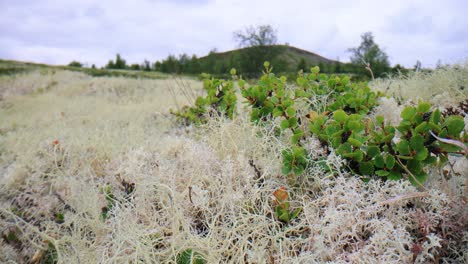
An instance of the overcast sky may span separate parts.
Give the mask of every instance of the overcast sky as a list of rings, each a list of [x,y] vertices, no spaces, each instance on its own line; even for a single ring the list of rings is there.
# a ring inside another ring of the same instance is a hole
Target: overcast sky
[[[328,58],[349,61],[348,48],[359,46],[361,33],[372,31],[376,42],[388,55],[392,65],[399,63],[411,68],[419,59],[425,67],[433,67],[439,59],[444,63],[460,62],[468,58],[468,0],[422,1],[400,0],[387,1],[373,0],[321,0],[301,1],[247,0],[225,1],[199,0],[85,0],[73,1],[33,0],[0,0],[0,58],[56,64],[67,64],[73,60],[102,66],[118,52],[129,63],[141,63],[145,58],[152,62],[163,59],[169,54],[193,54],[204,56],[214,48],[221,51],[235,49],[237,45],[233,38],[233,32],[251,25],[271,24],[278,32],[278,41],[317,53]]]

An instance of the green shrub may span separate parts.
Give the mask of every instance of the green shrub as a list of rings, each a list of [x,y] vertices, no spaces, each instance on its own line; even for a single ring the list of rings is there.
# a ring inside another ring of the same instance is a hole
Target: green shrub
[[[466,133],[461,134],[464,128],[464,119],[460,116],[442,116],[439,110],[431,111],[431,104],[421,102],[418,106],[405,108],[401,113],[402,121],[397,127],[386,125],[383,117],[377,117],[375,123],[367,115],[377,104],[377,100],[382,94],[373,92],[365,83],[351,83],[347,76],[329,76],[321,73],[319,67],[312,67],[310,73],[299,75],[296,81],[297,85],[294,89],[286,89],[286,76],[278,77],[272,72],[269,63],[265,63],[264,74],[256,84],[241,90],[251,108],[251,121],[260,124],[279,118],[279,128],[284,131],[289,129],[291,137],[291,147],[283,151],[283,175],[300,175],[312,162],[302,144],[303,140],[312,135],[316,135],[323,144],[335,149],[337,153],[349,161],[349,168],[355,173],[366,176],[376,175],[391,180],[397,180],[406,175],[414,185],[421,185],[427,178],[425,167],[436,164],[444,164],[448,159],[449,154],[466,154]],[[299,102],[313,102],[318,96],[324,106],[310,103],[302,104]],[[307,131],[302,124],[305,120],[309,120],[309,128]],[[397,132],[401,134],[399,138]]]
[[[196,99],[195,105],[191,107],[185,106],[178,111],[171,111],[176,117],[186,125],[191,124],[200,124],[206,122],[206,117],[214,115],[225,116],[231,119],[233,118],[236,111],[237,97],[235,93],[234,84],[233,80],[224,80],[211,78],[203,80],[203,87],[207,95],[204,97],[201,96]]]
[[[279,135],[290,135],[289,145],[282,153],[282,172],[286,175],[300,175],[314,162],[320,162],[311,158],[303,145],[306,139],[314,135],[325,145],[347,160],[349,169],[355,173],[367,177],[376,175],[385,179],[396,180],[406,177],[415,185],[421,186],[428,176],[425,168],[430,165],[442,165],[448,162],[448,154],[467,155],[467,135],[464,131],[464,119],[460,116],[442,116],[439,110],[432,110],[429,103],[421,102],[416,106],[406,107],[401,114],[402,120],[398,126],[387,125],[383,117],[379,116],[372,120],[368,115],[376,105],[382,94],[373,92],[366,83],[352,83],[348,76],[331,76],[320,73],[319,67],[312,67],[309,74],[300,72],[296,80],[296,86],[290,87],[285,76],[278,77],[272,71],[269,62],[265,62],[263,74],[255,84],[246,87],[244,80],[239,79],[238,84],[247,104],[251,109],[250,120],[257,125],[278,124],[275,128]],[[216,79],[205,79],[203,84],[208,96],[197,98],[193,107],[185,107],[180,111],[173,113],[185,122],[198,124],[206,121],[209,108],[232,119],[235,113],[236,99],[233,82]],[[233,68],[231,75],[237,74]]]

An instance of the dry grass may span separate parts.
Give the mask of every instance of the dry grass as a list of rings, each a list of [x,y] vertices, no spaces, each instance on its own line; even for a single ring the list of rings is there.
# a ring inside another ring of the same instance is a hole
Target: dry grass
[[[420,99],[431,102],[433,105],[445,108],[455,106],[459,103],[468,99],[468,61],[463,64],[450,66],[437,69],[430,73],[424,72],[412,72],[408,77],[403,76],[386,79],[377,79],[369,84],[375,90],[381,91],[389,96],[397,99],[400,103],[404,103],[408,100],[412,100],[416,102]]]
[[[174,80],[131,80],[120,78],[94,78],[71,72],[57,72],[39,76],[35,73],[0,81],[3,99],[0,103],[0,230],[4,238],[0,240],[0,262],[28,262],[35,257],[44,262],[47,258],[47,241],[55,246],[59,263],[174,263],[177,255],[188,248],[201,253],[208,263],[359,263],[412,263],[415,244],[422,249],[415,262],[424,263],[431,262],[445,244],[450,248],[448,256],[455,261],[467,261],[466,249],[455,243],[444,244],[443,240],[454,241],[459,237],[442,237],[437,226],[444,226],[446,231],[457,230],[452,222],[461,216],[447,213],[448,208],[455,208],[458,213],[464,204],[454,204],[466,195],[462,184],[464,176],[453,175],[451,187],[444,188],[442,179],[434,183],[433,192],[420,196],[412,195],[418,191],[406,182],[383,182],[376,179],[366,183],[344,171],[342,159],[332,154],[326,160],[333,169],[332,173],[326,173],[319,167],[311,167],[305,175],[294,183],[281,175],[281,153],[284,143],[274,137],[271,129],[252,126],[245,112],[233,121],[215,117],[202,128],[179,128],[168,114],[169,108],[188,103],[186,91],[179,89]],[[286,186],[291,195],[291,206],[304,208],[302,213],[288,225],[276,220],[271,195],[280,186]],[[312,139],[307,150],[313,155],[323,155],[323,149]],[[199,92],[201,84],[192,80],[180,80]],[[418,231],[423,220],[428,222],[426,234]],[[44,83],[56,82],[48,89],[38,90]],[[107,219],[101,217],[104,206],[109,210]],[[106,191],[112,193],[112,198],[106,199]],[[415,217],[417,210],[424,212]]]

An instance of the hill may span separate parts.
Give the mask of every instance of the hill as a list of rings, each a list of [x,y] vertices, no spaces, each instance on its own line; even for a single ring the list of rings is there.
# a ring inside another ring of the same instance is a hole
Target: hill
[[[272,61],[272,63],[276,68],[281,67],[281,71],[291,72],[295,72],[302,59],[303,59],[307,67],[315,65],[324,65],[341,64],[340,62],[326,58],[318,54],[292,46],[284,45],[273,45],[275,46],[253,47],[249,47],[238,49],[222,52],[212,52],[206,56],[199,58],[201,64],[211,63],[212,64],[222,68],[237,67],[241,66],[239,62],[240,58],[245,57],[250,57],[258,53],[263,53],[266,60]],[[250,60],[255,63],[263,63],[261,62],[254,62],[256,60]],[[276,54],[270,57],[269,54]]]

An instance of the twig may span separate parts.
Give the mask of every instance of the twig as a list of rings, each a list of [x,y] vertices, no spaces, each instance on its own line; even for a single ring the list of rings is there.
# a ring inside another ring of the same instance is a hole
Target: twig
[[[393,198],[387,200],[380,203],[380,205],[383,205],[392,204],[402,200],[414,198],[425,197],[429,196],[429,193],[425,192],[417,192],[415,193],[411,193],[397,196]]]
[[[254,163],[255,162],[251,159],[250,161],[249,159],[249,165],[252,166],[256,174],[258,180],[259,179],[260,179],[262,174],[261,172]]]
[[[428,191],[428,189],[424,187],[422,183],[415,177],[401,161],[398,156],[397,159],[397,160],[399,164],[412,178],[423,190]]]
[[[192,195],[192,187],[191,186],[187,187],[189,188],[189,199],[192,204],[193,204],[192,197],[191,193]]]
[[[373,72],[370,66],[370,63],[366,62],[363,58],[361,58],[365,66],[365,69],[369,71],[371,74],[372,80],[375,80]]]

